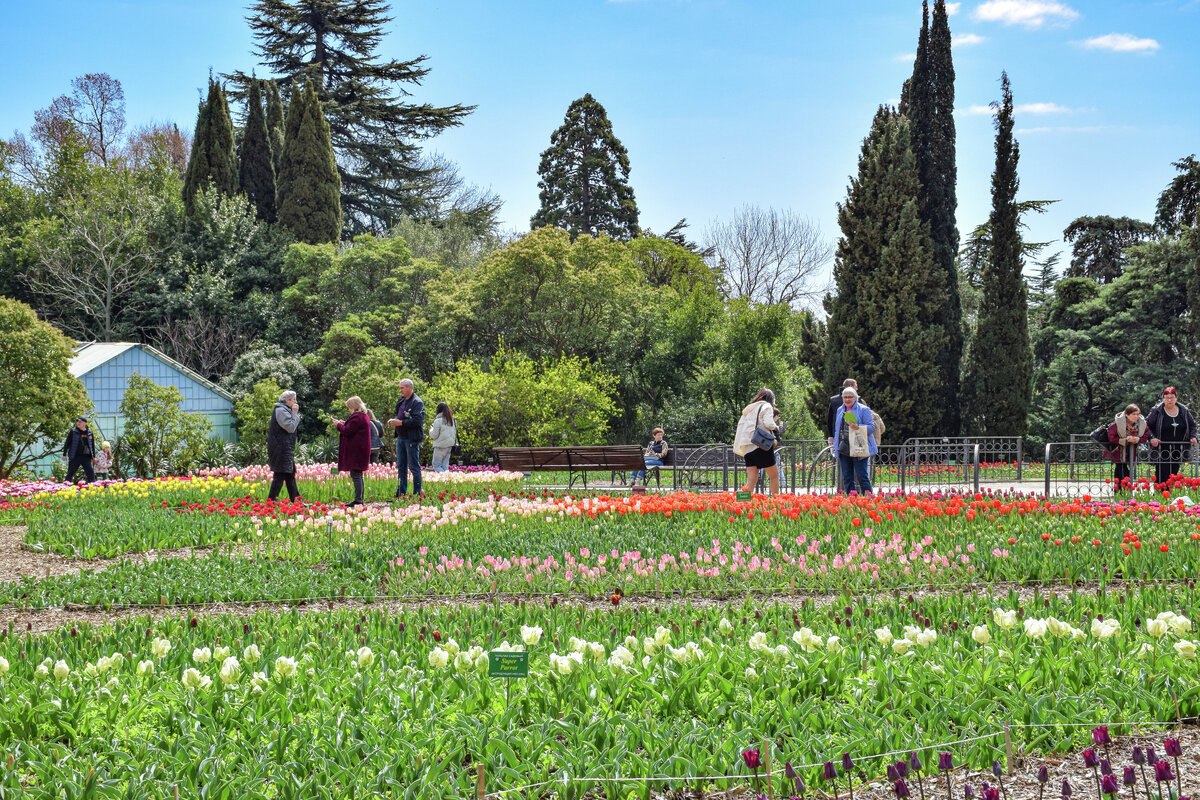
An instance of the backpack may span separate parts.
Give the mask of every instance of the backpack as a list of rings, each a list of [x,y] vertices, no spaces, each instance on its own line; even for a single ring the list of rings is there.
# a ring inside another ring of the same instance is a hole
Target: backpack
[[[1108,437],[1109,424],[1104,424],[1089,433],[1089,438],[1095,441],[1109,454],[1116,449],[1116,445],[1111,442]]]
[[[886,428],[882,419],[878,413],[873,410],[872,411],[874,430],[874,437],[877,447],[880,445],[882,436],[886,432]]]

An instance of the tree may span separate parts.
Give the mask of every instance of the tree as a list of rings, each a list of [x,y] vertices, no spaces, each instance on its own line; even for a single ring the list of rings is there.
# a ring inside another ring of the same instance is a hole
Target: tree
[[[348,413],[344,402],[351,396],[358,395],[370,410],[374,411],[378,419],[385,421],[390,418],[398,396],[398,381],[405,377],[413,379],[415,390],[420,394],[425,388],[419,379],[412,374],[408,365],[401,354],[389,348],[374,346],[361,351],[353,361],[348,363],[339,384],[330,395],[330,412],[334,418],[345,419]],[[427,410],[427,423],[431,425],[434,403]],[[336,434],[336,429],[331,425],[326,428],[330,435]]]
[[[234,131],[225,93],[219,84],[210,77],[207,100],[200,106],[183,188],[183,199],[188,212],[192,211],[196,193],[210,186],[222,195],[234,195],[238,188],[238,173],[234,147]]]
[[[425,192],[438,171],[422,164],[419,143],[463,122],[474,106],[453,105],[444,107],[408,102],[409,86],[419,85],[429,72],[424,55],[408,61],[383,60],[378,52],[390,21],[387,0],[259,0],[252,5],[247,18],[256,41],[256,53],[261,61],[286,87],[312,79],[329,125],[340,174],[341,202],[349,235],[387,231],[401,216],[429,216]],[[237,71],[230,76],[240,87],[246,87],[253,78]]]
[[[90,404],[83,384],[70,373],[73,342],[48,323],[40,321],[30,307],[16,300],[0,297],[0,407],[5,411],[0,417],[0,478],[7,479],[22,475],[36,461],[59,446],[75,417],[86,412]]]
[[[736,210],[731,220],[713,224],[706,233],[706,241],[712,254],[707,261],[723,276],[731,296],[769,305],[780,303],[800,305],[823,295],[829,287],[813,283],[831,257],[831,248],[822,235],[818,225],[790,211],[747,205]]]
[[[1109,216],[1083,216],[1072,221],[1063,232],[1064,240],[1073,245],[1071,263],[1066,272],[1068,277],[1087,277],[1103,284],[1110,283],[1121,275],[1125,262],[1124,250],[1153,236],[1154,228],[1151,224],[1125,217],[1116,218]]]
[[[255,384],[267,379],[275,381],[283,389],[295,391],[302,404],[306,404],[311,395],[312,389],[308,373],[299,356],[288,353],[278,345],[259,341],[237,359],[229,373],[221,382],[222,387],[237,399],[252,391]]]
[[[1180,233],[1185,226],[1200,226],[1200,167],[1200,163],[1193,154],[1173,163],[1174,167],[1180,172],[1163,191],[1158,200],[1155,221],[1156,226],[1168,235]]]
[[[125,427],[118,444],[124,466],[132,465],[139,479],[165,474],[185,474],[194,466],[206,444],[211,425],[207,417],[201,414],[185,412],[181,409],[183,395],[176,386],[160,386],[145,376],[135,373],[128,378],[128,386],[121,402],[120,411],[125,420]]]
[[[939,417],[935,430],[946,435],[957,435],[961,426],[959,397],[960,373],[963,348],[962,312],[959,294],[959,279],[955,260],[959,245],[959,236],[956,224],[956,128],[954,118],[955,80],[947,9],[944,0],[936,0],[930,25],[927,1],[923,3],[923,21],[913,73],[901,111],[911,120],[913,146],[920,180],[919,218],[929,226],[934,268],[941,277],[943,287],[937,294],[934,324],[942,328],[945,333],[937,360],[943,388],[930,402]]]
[[[638,233],[638,212],[633,191],[628,182],[630,163],[626,149],[615,136],[605,110],[589,93],[569,105],[564,122],[551,136],[551,146],[542,153],[539,169],[540,208],[531,221],[531,227],[554,226],[568,230],[573,238],[581,234],[595,235],[603,232],[614,239],[631,239]]]
[[[878,110],[871,130],[863,145],[857,177],[852,179],[846,202],[839,205],[839,222],[843,235],[838,245],[833,274],[838,292],[832,302],[828,328],[826,383],[831,386],[847,376],[856,378],[865,397],[899,439],[935,434],[942,419],[929,411],[931,399],[944,391],[937,359],[946,335],[935,315],[943,281],[934,264],[928,224],[920,220],[918,202],[919,180],[908,120],[885,105]]]
[[[1027,433],[1032,387],[1033,361],[1028,328],[1026,287],[1022,275],[1021,237],[1019,231],[1019,207],[1017,202],[1019,146],[1013,137],[1013,100],[1007,73],[1002,73],[1002,102],[992,104],[998,111],[996,118],[996,163],[992,178],[992,210],[989,220],[991,235],[990,257],[982,273],[982,293],[980,317],[967,368],[969,428],[972,434],[990,436],[1019,436]]]
[[[268,90],[266,102],[266,122],[275,173],[278,174],[283,150],[285,127],[284,109],[277,81],[268,81]]]
[[[288,113],[284,145],[277,181],[276,213],[279,223],[291,233],[297,241],[313,244],[338,241],[342,226],[342,212],[339,199],[341,186],[330,138],[330,129],[324,117],[313,86],[310,80],[302,91],[295,91]]]
[[[125,152],[125,157],[129,165],[136,169],[146,168],[152,164],[160,154],[165,156],[179,178],[183,179],[185,175],[193,140],[190,135],[180,130],[175,123],[165,122],[148,124],[139,127],[129,136]]]
[[[234,413],[238,423],[238,446],[247,462],[254,464],[267,463],[267,437],[270,419],[275,405],[283,391],[273,378],[269,377],[256,382],[250,391],[239,397],[235,402]]]
[[[120,82],[106,73],[90,73],[71,80],[72,92],[55,99],[48,108],[35,112],[35,122],[32,132],[35,139],[48,149],[53,149],[68,125],[82,135],[90,156],[97,163],[106,166],[119,155],[126,122],[124,93]]]
[[[275,220],[275,203],[276,195],[274,159],[271,149],[270,136],[264,114],[258,80],[252,80],[247,97],[247,118],[239,153],[239,187],[255,207],[257,218],[268,223]]]

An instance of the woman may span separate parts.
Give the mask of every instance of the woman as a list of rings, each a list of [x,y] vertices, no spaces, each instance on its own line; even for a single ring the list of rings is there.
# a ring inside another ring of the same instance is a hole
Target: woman
[[[349,507],[364,505],[365,483],[363,473],[369,468],[371,444],[370,425],[365,405],[359,396],[352,396],[345,403],[351,414],[345,421],[338,420],[334,421],[340,436],[339,441],[338,467],[339,471],[349,471],[355,492],[354,500]]]
[[[273,474],[268,497],[270,501],[277,501],[280,491],[286,483],[290,500],[295,501],[300,495],[295,478],[295,450],[297,435],[297,429],[301,419],[296,392],[288,390],[283,392],[274,407],[268,424],[267,445],[269,466]]]
[[[869,468],[870,456],[877,455],[878,447],[875,438],[875,431],[873,413],[869,407],[862,403],[855,388],[845,387],[842,393],[842,405],[835,416],[834,437],[839,459],[839,470],[843,480],[844,490],[848,495],[856,491],[863,496],[871,495],[872,491],[869,476]],[[865,456],[851,456],[851,435],[864,428],[867,434],[866,439],[869,454]]]
[[[107,480],[112,466],[112,455],[111,444],[107,441],[103,441],[101,445],[101,450],[96,456],[93,461],[94,470],[97,480]]]
[[[449,461],[452,448],[457,443],[456,424],[451,410],[447,402],[440,402],[436,408],[435,417],[429,433],[430,441],[433,449],[432,462],[432,468],[434,472],[447,472],[449,467]]]
[[[382,422],[377,419],[373,411],[368,408],[367,413],[369,418],[370,426],[370,434],[371,444],[370,459],[371,463],[380,463],[380,455],[382,451],[382,440],[384,432],[384,427]]]
[[[1152,408],[1145,420],[1151,436],[1149,442],[1154,451],[1150,455],[1156,466],[1156,483],[1161,484],[1167,482],[1171,476],[1178,473],[1182,462],[1189,460],[1192,455],[1191,450],[1197,443],[1197,423],[1187,407],[1178,403],[1176,388],[1168,385],[1163,391],[1161,403]]]
[[[1141,417],[1139,406],[1131,403],[1124,410],[1115,415],[1114,423],[1109,426],[1108,433],[1109,442],[1117,446],[1104,452],[1115,465],[1114,478],[1114,489],[1119,491],[1126,486],[1127,480],[1136,476],[1137,445],[1147,440],[1149,433],[1147,422]]]
[[[742,491],[750,492],[757,483],[760,470],[765,470],[769,480],[771,495],[779,493],[779,469],[774,455],[776,423],[774,419],[774,393],[765,387],[759,390],[750,404],[745,407],[738,422],[732,451],[744,459],[747,475],[747,482]],[[756,436],[756,431],[761,431],[762,435]],[[760,443],[755,442],[756,437]]]
[[[631,475],[631,485],[636,485],[639,480],[648,481],[648,468],[664,466],[666,457],[669,451],[669,447],[663,438],[665,431],[660,427],[655,427],[652,432],[652,439],[644,451],[643,455],[645,470],[632,470]]]

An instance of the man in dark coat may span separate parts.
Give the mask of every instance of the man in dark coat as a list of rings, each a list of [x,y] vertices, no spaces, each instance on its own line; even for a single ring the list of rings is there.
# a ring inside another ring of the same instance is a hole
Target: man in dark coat
[[[62,452],[62,458],[68,465],[65,479],[67,483],[73,483],[76,472],[81,468],[88,483],[94,482],[95,478],[93,467],[93,460],[96,453],[93,433],[89,429],[86,418],[80,415],[66,438]]]
[[[397,437],[396,450],[398,477],[398,486],[395,496],[399,497],[407,493],[408,473],[411,470],[413,477],[413,494],[419,496],[422,492],[422,479],[419,458],[420,444],[424,435],[423,429],[425,413],[423,401],[415,394],[413,381],[406,378],[400,381],[400,392],[401,396],[397,402],[394,415],[387,424],[394,429]]]
[[[277,500],[282,487],[286,483],[290,500],[296,500],[300,495],[295,478],[295,464],[294,459],[297,430],[301,418],[295,391],[284,391],[275,405],[269,422],[267,437],[268,462],[273,474],[268,498],[273,501]]]

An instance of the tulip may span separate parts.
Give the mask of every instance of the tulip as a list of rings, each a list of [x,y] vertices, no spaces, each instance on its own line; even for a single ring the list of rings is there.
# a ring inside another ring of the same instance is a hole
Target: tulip
[[[849,753],[842,753],[842,757],[841,761],[844,774],[848,774],[853,770],[854,763]]]
[[[918,753],[914,751],[909,753],[908,766],[913,772],[919,773],[923,769],[923,765]]]
[[[1072,788],[1067,778],[1063,778],[1062,784],[1061,793],[1063,800],[1066,800],[1071,797],[1072,793]]]
[[[1049,777],[1048,768],[1043,764],[1039,769],[1037,775],[1037,779],[1039,783],[1043,785],[1048,783]]]
[[[890,782],[894,783],[900,780],[900,777],[895,764],[888,764],[886,772],[887,778]]]
[[[1163,759],[1154,764],[1155,778],[1158,783],[1174,780],[1176,776],[1173,774],[1171,764]]]
[[[907,778],[909,773],[909,764],[907,760],[901,759],[894,765],[900,778]]]
[[[1101,783],[1101,789],[1104,794],[1110,795],[1116,794],[1119,790],[1119,786],[1116,777],[1111,774],[1103,776]]]
[[[906,798],[910,796],[910,791],[908,786],[902,778],[894,782],[893,787],[897,798]]]
[[[823,776],[825,780],[831,781],[835,781],[838,776],[833,762],[828,761],[823,764]]]
[[[1132,753],[1133,764],[1142,765],[1146,763],[1146,757],[1142,747],[1138,746],[1134,746]]]
[[[1091,748],[1084,749],[1081,754],[1083,758],[1085,766],[1093,769],[1099,766],[1099,761],[1095,751],[1095,750]]]
[[[988,787],[983,790],[982,796],[983,800],[1000,800],[1000,791],[992,787]]]
[[[1106,758],[1100,760],[1100,769],[1101,775],[1112,775],[1113,771],[1110,762]]]
[[[1097,746],[1101,746],[1111,744],[1111,739],[1108,727],[1106,726],[1099,726],[1091,730],[1093,741]]]
[[[757,770],[761,765],[761,753],[759,749],[748,750],[742,751],[742,755],[745,765],[752,770]]]
[[[1182,751],[1180,741],[1178,738],[1165,738],[1163,744],[1166,755],[1176,758],[1182,756]]]
[[[993,760],[991,770],[993,775],[997,778],[1001,777],[1003,773],[999,760]]]
[[[970,784],[964,784],[964,800],[974,800],[975,796],[975,792],[973,788]]]
[[[1133,766],[1126,766],[1123,770],[1123,784],[1127,786],[1133,786],[1136,782],[1136,772]]]

